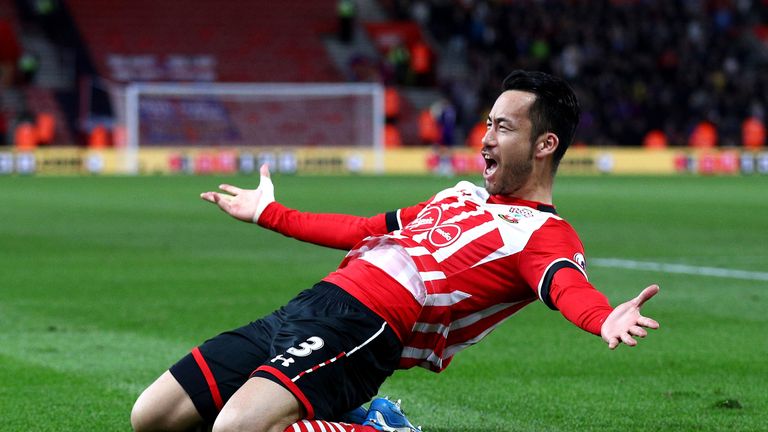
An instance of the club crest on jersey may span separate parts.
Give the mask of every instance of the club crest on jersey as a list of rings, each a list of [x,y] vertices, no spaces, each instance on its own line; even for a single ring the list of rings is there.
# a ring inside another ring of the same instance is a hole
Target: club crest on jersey
[[[458,239],[462,232],[461,228],[457,224],[443,223],[442,218],[443,217],[442,210],[438,207],[427,207],[422,213],[419,218],[410,223],[408,228],[415,233],[424,233],[413,237],[415,238],[424,237],[436,247],[444,247],[453,243]]]
[[[580,253],[576,253],[573,257],[573,259],[582,269],[586,271],[586,261],[584,256]]]
[[[498,214],[497,216],[501,219],[507,222],[515,224],[519,223],[519,218],[510,215],[504,214]]]
[[[534,216],[534,212],[525,207],[511,206],[506,214],[498,214],[498,217],[507,222],[515,224],[519,223],[521,218],[529,218]]]

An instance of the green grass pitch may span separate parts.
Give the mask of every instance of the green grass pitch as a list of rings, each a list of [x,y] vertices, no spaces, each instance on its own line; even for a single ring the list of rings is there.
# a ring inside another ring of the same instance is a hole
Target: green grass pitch
[[[477,346],[460,353],[445,373],[437,374],[421,370],[400,371],[382,388],[382,393],[403,399],[410,418],[429,432],[540,431],[756,431],[768,429],[768,197],[768,177],[559,177],[555,192],[558,209],[580,233],[589,259],[608,258],[751,271],[745,275],[726,273],[722,276],[613,268],[594,264],[589,269],[591,281],[616,303],[629,299],[650,283],[658,282],[663,290],[644,309],[663,326],[635,348],[609,351],[598,338],[585,333],[537,302],[513,317]],[[244,186],[256,186],[256,177],[10,177],[0,177],[0,431],[128,431],[131,405],[140,391],[177,359],[206,338],[269,312],[334,268],[345,253],[301,243],[231,219],[197,196],[225,181]],[[458,180],[433,177],[389,177],[275,176],[276,196],[287,205],[306,210],[370,215],[420,201]]]

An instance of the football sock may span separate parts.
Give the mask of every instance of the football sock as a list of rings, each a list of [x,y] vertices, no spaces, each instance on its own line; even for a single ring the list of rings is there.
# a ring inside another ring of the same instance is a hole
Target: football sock
[[[284,432],[380,432],[371,426],[364,426],[356,424],[352,424],[339,422],[331,422],[319,420],[301,420],[286,428]]]

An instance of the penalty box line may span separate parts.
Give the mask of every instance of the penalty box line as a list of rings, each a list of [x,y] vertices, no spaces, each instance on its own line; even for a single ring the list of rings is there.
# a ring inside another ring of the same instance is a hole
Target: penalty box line
[[[747,280],[768,281],[768,272],[763,272],[731,269],[714,267],[698,266],[678,264],[651,262],[612,258],[594,258],[588,261],[588,265],[607,268],[618,268],[636,270],[654,271],[668,273],[672,273],[714,277]]]

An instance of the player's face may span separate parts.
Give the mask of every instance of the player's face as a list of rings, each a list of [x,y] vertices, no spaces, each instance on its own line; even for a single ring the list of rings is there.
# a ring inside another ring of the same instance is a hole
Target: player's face
[[[515,195],[526,183],[531,175],[533,169],[534,149],[531,138],[531,122],[529,116],[529,109],[536,98],[536,94],[515,90],[509,90],[502,93],[496,101],[489,115],[487,122],[487,131],[482,141],[483,145],[482,154],[486,162],[486,167],[483,173],[486,190],[492,194]]]

